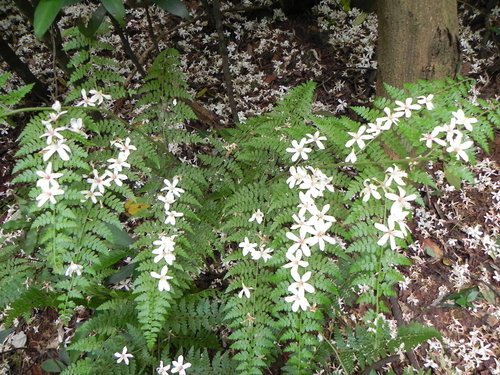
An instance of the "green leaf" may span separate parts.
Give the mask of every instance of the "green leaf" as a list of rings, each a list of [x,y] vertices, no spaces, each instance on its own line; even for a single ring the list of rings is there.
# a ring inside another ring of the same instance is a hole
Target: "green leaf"
[[[8,329],[0,331],[0,346],[4,341],[11,333],[15,331],[15,327],[13,327]]]
[[[119,271],[109,277],[106,281],[109,284],[115,284],[123,280],[132,275],[135,269],[137,264],[135,263],[131,263],[119,269]]]
[[[103,21],[106,14],[106,8],[101,4],[93,13],[91,18],[85,26],[83,20],[78,21],[78,27],[81,33],[88,37],[93,37],[99,28]]]
[[[113,237],[109,239],[109,242],[117,248],[128,248],[133,242],[134,244],[134,239],[125,231],[123,229],[119,228],[114,225],[107,223],[106,224],[107,228],[111,231]]]
[[[461,187],[461,178],[457,171],[453,166],[448,166],[444,171],[446,179],[450,185],[451,185],[456,188],[455,189],[459,190]]]
[[[154,3],[161,8],[170,13],[176,16],[178,16],[182,18],[187,18],[189,17],[189,13],[186,6],[185,5],[181,0],[154,0]]]
[[[33,23],[34,27],[34,31],[37,38],[41,39],[46,32],[52,24],[61,9],[63,5],[63,0],[40,0],[35,10]]]
[[[61,361],[54,359],[48,359],[41,364],[41,368],[45,371],[51,373],[59,373],[64,370],[67,366]]]
[[[352,24],[352,26],[358,26],[362,24],[365,20],[367,17],[367,13],[363,12],[361,12],[355,19]]]
[[[123,4],[121,0],[101,0],[102,5],[103,5],[110,15],[123,27],[125,24],[125,9]]]
[[[441,339],[441,335],[439,331],[431,327],[427,326],[417,323],[410,323],[409,325],[403,326],[399,328],[398,332],[398,336],[395,341],[403,342],[405,345],[405,350],[409,350],[426,341],[433,338]]]

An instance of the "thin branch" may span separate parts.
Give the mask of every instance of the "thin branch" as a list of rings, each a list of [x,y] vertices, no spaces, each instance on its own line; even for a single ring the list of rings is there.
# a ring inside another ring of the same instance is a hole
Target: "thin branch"
[[[376,362],[370,366],[366,368],[363,372],[363,375],[367,375],[373,370],[377,370],[391,363],[396,361],[400,358],[399,355],[392,355],[392,356],[384,358]]]
[[[227,46],[225,42],[225,37],[223,31],[221,10],[220,9],[220,0],[214,0],[213,3],[213,8],[212,8],[219,40],[219,48],[220,54],[222,58],[222,65],[224,77],[224,82],[232,115],[234,123],[237,124],[238,122],[238,117],[236,103],[234,97],[233,87],[229,65],[229,60]]]
[[[392,297],[389,297],[390,302],[392,311],[395,318],[398,326],[400,327],[405,325],[403,318],[401,309],[399,305],[398,300],[395,296],[390,296]],[[406,354],[412,366],[416,369],[421,369],[414,352],[412,351],[414,350],[409,350],[404,354]]]
[[[110,17],[111,21],[116,31],[120,38],[123,47],[125,52],[136,67],[138,72],[140,73],[142,77],[146,77],[146,73],[132,49],[129,42],[127,37],[124,31],[116,20],[111,16]]]
[[[3,59],[9,66],[26,84],[34,84],[32,91],[39,99],[46,103],[50,102],[48,101],[49,94],[45,86],[31,71],[28,65],[21,60],[7,42],[2,38],[0,38],[0,55]]]
[[[147,17],[148,30],[153,44],[158,54],[160,52],[158,44],[158,41],[155,32],[154,32],[152,20],[149,11],[149,7],[147,6],[145,7],[146,19]]]

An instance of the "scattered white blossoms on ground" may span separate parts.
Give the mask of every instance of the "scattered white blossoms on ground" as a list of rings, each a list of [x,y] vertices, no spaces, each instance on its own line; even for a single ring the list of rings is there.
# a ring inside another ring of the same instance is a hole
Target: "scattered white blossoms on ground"
[[[119,352],[114,353],[114,355],[117,359],[117,362],[118,364],[122,362],[122,361],[126,364],[124,365],[129,365],[129,358],[133,358],[133,355],[129,353],[127,353],[128,350],[126,346],[124,346],[121,353]]]

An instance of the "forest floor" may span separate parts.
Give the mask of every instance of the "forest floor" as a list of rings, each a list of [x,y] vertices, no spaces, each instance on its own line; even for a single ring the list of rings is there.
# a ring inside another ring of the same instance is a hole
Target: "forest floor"
[[[500,248],[498,242],[500,215],[500,182],[498,166],[500,159],[500,139],[498,135],[491,145],[490,152],[481,154],[474,169],[475,182],[456,190],[447,184],[438,165],[429,167],[438,182],[438,190],[422,192],[426,206],[416,209],[412,229],[414,242],[406,252],[414,264],[403,271],[407,279],[400,285],[397,299],[404,322],[415,320],[437,327],[444,338],[421,346],[415,351],[419,365],[437,374],[500,374]],[[333,0],[324,0],[316,7],[299,14],[285,14],[279,9],[265,6],[266,1],[223,2],[224,25],[239,121],[270,110],[279,98],[291,88],[308,80],[318,82],[314,110],[340,115],[355,116],[348,106],[369,104],[373,98],[376,67],[375,53],[377,20],[373,13],[363,13],[355,9],[344,13]],[[193,17],[187,22],[153,9],[151,16],[159,49],[173,47],[181,52],[182,66],[194,98],[206,109],[209,120],[226,127],[233,124],[222,73],[218,34],[210,27],[199,1],[189,0],[188,4]],[[476,79],[477,83],[471,90],[471,101],[476,97],[494,98],[499,92],[499,49],[498,32],[500,25],[500,6],[485,12],[485,7],[462,5],[460,9],[460,39],[463,61],[462,74]],[[52,311],[40,311],[27,322],[20,322],[16,330],[0,346],[0,375],[3,363],[22,362],[26,374],[42,374],[39,364],[61,343],[71,339],[72,328],[62,327]],[[0,14],[0,30],[35,74],[47,84],[55,100],[64,94],[63,73],[54,66],[49,51],[35,39],[26,21],[7,0],[0,0],[4,14]],[[10,184],[17,134],[15,129],[2,127],[0,143],[0,216],[6,212],[13,200],[13,190]],[[127,16],[127,30],[132,48],[146,68],[156,54],[143,9],[132,9]],[[139,83],[139,77],[134,67],[123,53],[118,35],[109,34],[103,38],[116,45],[115,56],[122,66],[120,72],[127,77],[127,85],[131,90]],[[93,6],[86,4],[69,7],[58,24],[63,27],[91,13]],[[121,115],[133,117],[138,110],[131,100],[114,109]],[[346,308],[346,321],[355,322],[361,317],[357,311]],[[22,82],[14,75],[13,86]],[[394,371],[399,371],[399,365],[393,365]],[[0,71],[8,69],[0,64]]]

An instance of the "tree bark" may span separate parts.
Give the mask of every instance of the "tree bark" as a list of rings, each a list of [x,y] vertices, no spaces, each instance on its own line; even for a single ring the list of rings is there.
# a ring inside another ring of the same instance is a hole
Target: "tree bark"
[[[378,26],[378,43],[377,52],[378,56],[377,95],[385,95],[383,83],[398,87],[402,87],[406,83],[413,82],[420,79],[439,79],[448,76],[454,77],[458,72],[460,64],[458,29],[457,0],[377,0]]]

